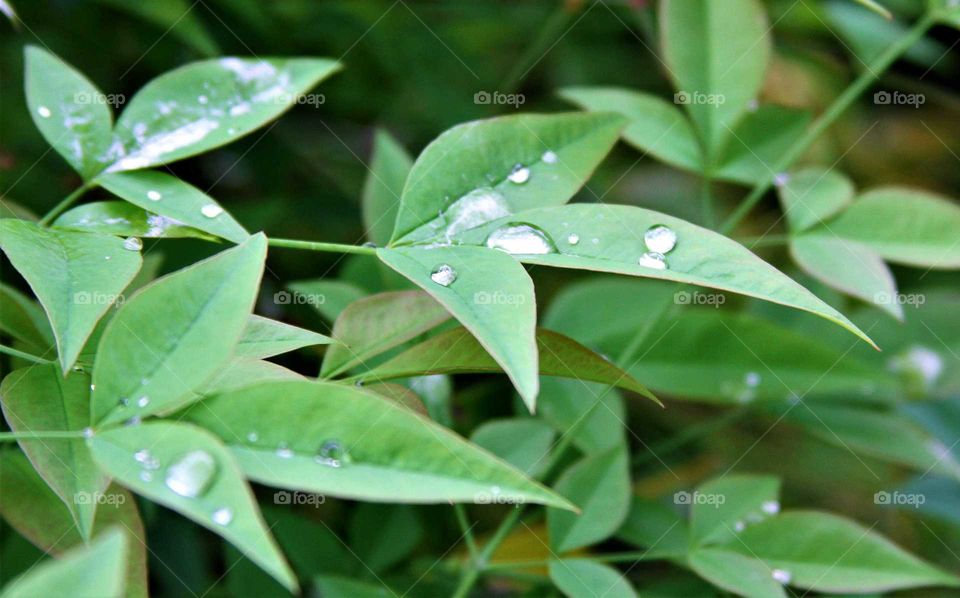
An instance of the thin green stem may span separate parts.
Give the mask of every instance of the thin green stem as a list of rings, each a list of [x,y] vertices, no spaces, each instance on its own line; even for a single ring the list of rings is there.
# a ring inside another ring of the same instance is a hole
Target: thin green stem
[[[631,552],[612,553],[593,555],[587,555],[583,557],[595,562],[610,563],[637,562],[638,561],[663,560],[663,557],[655,555],[651,556],[648,551],[635,551]],[[503,571],[515,569],[524,569],[528,568],[549,566],[550,561],[546,560],[532,559],[534,560],[514,561],[504,562],[492,564],[487,567],[487,571]]]
[[[39,225],[46,226],[74,203],[88,191],[99,185],[94,181],[88,181],[68,195],[39,220]]]
[[[43,364],[52,363],[52,361],[7,346],[0,344],[0,353],[6,354],[33,362],[34,363]]]
[[[462,533],[462,535],[465,540],[471,560],[475,563],[479,555],[478,550],[472,530],[472,528],[469,524],[467,517],[466,509],[463,504],[458,503],[453,505],[457,521]]]
[[[0,442],[8,442],[20,440],[45,439],[78,439],[87,437],[84,431],[41,431],[35,432],[31,431],[29,432],[0,432]]]
[[[719,232],[726,235],[735,228],[750,212],[774,184],[778,174],[787,170],[854,102],[865,90],[905,52],[919,40],[936,21],[935,15],[929,11],[921,17],[907,33],[890,46],[868,66],[814,122],[801,138],[794,143],[792,147],[785,152],[770,170],[770,174],[763,179],[739,205],[723,224]]]
[[[516,524],[522,514],[523,506],[517,504],[501,522],[491,538],[485,544],[476,561],[466,568],[455,591],[451,598],[463,598],[467,596],[479,577],[480,573],[488,567],[488,562],[496,550]]]
[[[308,241],[277,238],[269,238],[268,243],[270,246],[323,252],[344,253],[371,255],[376,255],[376,248],[368,246],[361,246],[332,243]]]

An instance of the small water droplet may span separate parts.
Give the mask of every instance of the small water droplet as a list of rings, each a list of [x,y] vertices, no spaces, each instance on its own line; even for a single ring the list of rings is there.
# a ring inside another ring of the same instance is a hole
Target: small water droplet
[[[542,161],[546,163],[551,164],[558,162],[558,156],[555,152],[547,150],[549,151],[544,152],[542,156]]]
[[[752,99],[747,102],[746,106],[748,111],[749,112],[753,113],[757,111],[759,107],[759,101],[756,99]]]
[[[540,255],[552,253],[556,251],[555,245],[545,232],[529,224],[518,224],[514,223],[503,226],[490,233],[485,242],[488,248],[501,250],[514,255]]]
[[[735,532],[739,533],[743,531],[746,527],[746,525],[744,521],[739,520],[735,522],[734,527]]]
[[[580,239],[579,235],[575,233],[572,233],[568,235],[567,240],[568,244],[572,245],[576,245],[579,243]]]
[[[94,431],[92,427],[85,427],[82,432],[84,438],[92,438],[94,434]]]
[[[134,455],[135,460],[148,470],[154,470],[159,469],[160,463],[158,459],[152,455],[148,449],[139,449]]]
[[[278,458],[287,459],[292,458],[294,454],[292,450],[288,446],[286,442],[280,442],[275,452],[275,453]]]
[[[49,118],[52,114],[49,108],[45,106],[39,106],[37,109],[38,114],[43,118]]]
[[[208,204],[201,207],[201,212],[205,217],[210,218],[214,218],[220,215],[224,211],[222,207],[216,204]]]
[[[130,405],[130,400],[127,398],[120,398],[118,401],[118,405],[122,407],[126,407]]]
[[[529,179],[531,174],[529,168],[525,167],[521,164],[517,164],[510,173],[507,178],[512,182],[516,184],[525,184]]]
[[[744,381],[747,386],[751,388],[755,388],[759,385],[761,381],[761,377],[759,373],[755,372],[748,372],[745,376]]]
[[[258,432],[251,431],[251,432],[247,434],[246,438],[248,442],[253,443],[257,442],[260,436],[256,433]]]
[[[364,242],[361,246],[363,247],[370,248],[377,248],[377,247],[376,243],[368,241]]]
[[[599,238],[593,238],[592,237],[591,242],[593,245],[598,245],[600,241]]]
[[[153,479],[153,474],[149,471],[141,471],[139,475],[140,479],[145,482],[151,482]]]
[[[152,201],[160,201],[162,198],[162,194],[155,190],[148,190],[147,195],[148,199]]]
[[[350,460],[345,449],[339,440],[327,440],[321,446],[315,458],[316,463],[335,468],[339,468],[344,463]]]
[[[909,377],[917,379],[927,388],[932,387],[940,377],[944,369],[943,358],[936,352],[924,346],[915,345],[890,360],[889,367],[894,372],[905,374]]]
[[[672,229],[664,225],[656,225],[649,228],[644,234],[644,241],[647,247],[650,251],[665,255],[675,248],[677,241],[677,235]]]
[[[138,407],[143,408],[149,405],[150,401],[149,397],[145,395],[140,397],[137,401],[137,403]]]
[[[787,185],[791,178],[789,174],[784,172],[776,174],[773,182],[775,187],[781,188]]]
[[[140,251],[143,246],[142,239],[135,237],[130,237],[125,239],[123,243],[123,248],[127,250],[136,251]]]
[[[770,501],[765,501],[761,506],[761,510],[765,513],[770,515],[774,515],[780,512],[780,505],[779,501],[772,500]]]
[[[430,276],[433,282],[442,286],[447,287],[457,280],[457,272],[453,267],[447,264],[440,264],[433,269]]]
[[[792,575],[789,571],[781,569],[773,569],[771,573],[774,580],[781,584],[785,585],[789,583],[792,579]]]
[[[91,384],[90,386],[90,390],[93,391],[95,390],[95,384]]]
[[[109,255],[104,257],[105,260],[109,260],[111,259],[111,255],[110,257]]]
[[[124,426],[136,426],[141,424],[142,420],[141,416],[137,415],[130,418],[124,422]]]
[[[203,450],[193,450],[184,455],[167,468],[164,481],[166,486],[178,495],[189,498],[193,498],[201,495],[208,489],[214,478],[217,468],[216,460],[207,452]]]
[[[209,100],[207,96],[201,94],[198,98],[198,102],[203,105],[207,104]]]
[[[645,252],[638,260],[638,264],[647,268],[658,270],[666,270],[667,266],[665,258],[662,254],[655,252]]]
[[[222,507],[213,512],[211,516],[212,521],[217,524],[223,526],[229,525],[233,519],[233,511],[227,507]]]

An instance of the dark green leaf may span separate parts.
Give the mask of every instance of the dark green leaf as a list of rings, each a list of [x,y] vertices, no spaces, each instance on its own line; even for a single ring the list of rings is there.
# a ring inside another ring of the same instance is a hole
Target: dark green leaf
[[[474,430],[471,439],[473,443],[489,451],[515,467],[530,477],[537,477],[548,463],[548,458],[555,436],[554,431],[547,425],[535,419],[525,418],[514,418],[510,419],[489,420]]]
[[[718,165],[712,174],[717,179],[748,184],[757,184],[767,181],[771,175],[771,165],[777,163],[780,159],[802,136],[810,121],[810,116],[807,112],[770,105],[760,107],[754,112],[749,113],[730,135]]]
[[[622,573],[612,567],[586,559],[554,559],[550,561],[549,572],[551,580],[563,594],[569,598],[595,598],[600,595],[606,598],[636,598],[638,595]]]
[[[391,239],[404,185],[413,163],[412,159],[406,151],[386,130],[378,129],[374,135],[372,156],[363,190],[362,198],[363,222],[369,239],[379,246],[387,244]]]

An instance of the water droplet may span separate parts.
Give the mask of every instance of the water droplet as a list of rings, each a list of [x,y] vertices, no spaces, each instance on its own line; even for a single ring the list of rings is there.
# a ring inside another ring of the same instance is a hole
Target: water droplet
[[[148,449],[139,449],[134,455],[135,460],[143,466],[147,470],[154,470],[159,469],[160,465],[159,459],[152,455]]]
[[[785,186],[789,183],[791,176],[787,173],[779,173],[775,175],[773,183],[775,187],[781,188]]]
[[[759,107],[759,101],[756,99],[752,99],[747,102],[746,106],[748,111],[752,113],[757,111]]]
[[[153,479],[153,474],[149,471],[141,471],[139,475],[140,479],[145,482],[151,482]]]
[[[331,467],[338,468],[344,463],[350,461],[347,453],[341,442],[337,440],[327,440],[321,446],[314,460],[320,464]]]
[[[547,150],[549,151],[544,152],[541,158],[543,162],[550,164],[556,163],[558,160],[558,156],[555,152]]]
[[[193,450],[181,457],[167,468],[164,481],[166,486],[175,493],[183,497],[192,498],[202,495],[209,487],[212,482],[217,469],[217,464],[214,458],[204,450]]]
[[[91,384],[90,386],[90,390],[93,391],[95,390],[95,384]]]
[[[572,233],[568,235],[567,240],[568,244],[572,245],[576,245],[579,243],[580,239],[579,235],[575,233]]]
[[[111,259],[111,255],[110,257],[109,255],[104,257],[105,260],[109,260]]]
[[[761,381],[761,377],[759,373],[755,372],[748,372],[745,376],[744,381],[747,386],[751,388],[755,388],[759,385]]]
[[[220,215],[224,211],[222,207],[216,204],[208,204],[201,207],[201,212],[205,217],[210,218],[214,218]]]
[[[368,241],[364,242],[361,246],[363,247],[370,248],[377,248],[377,247],[376,243]]]
[[[591,242],[593,245],[598,245],[600,241],[598,238],[593,238],[592,237]]]
[[[233,510],[227,507],[222,507],[213,512],[211,518],[214,523],[223,526],[229,525],[233,519]]]
[[[433,269],[430,276],[433,282],[442,286],[447,287],[457,280],[457,272],[453,267],[447,264],[440,264]]]
[[[738,533],[743,531],[746,527],[746,526],[745,522],[739,520],[735,522],[734,526],[734,530]]]
[[[487,247],[504,251],[511,254],[534,255],[540,255],[552,253],[556,251],[554,244],[543,230],[527,224],[509,224],[492,231],[485,241]]]
[[[279,443],[275,453],[278,458],[287,459],[292,458],[294,454],[292,450],[288,446],[286,442]]]
[[[666,270],[667,266],[665,258],[662,254],[655,252],[645,252],[638,260],[638,264],[644,267],[657,270]]]
[[[43,118],[49,118],[52,114],[49,108],[45,106],[39,106],[37,109],[38,114]]]
[[[91,438],[94,436],[94,432],[93,428],[89,427],[85,427],[82,431],[83,437],[86,438]]]
[[[162,198],[162,194],[155,190],[148,190],[147,195],[148,199],[152,201],[160,201]]]
[[[127,250],[136,251],[140,251],[143,246],[142,239],[135,237],[130,237],[125,239],[123,243],[123,248]]]
[[[644,235],[644,240],[647,247],[650,251],[665,255],[675,248],[677,240],[677,235],[672,229],[664,225],[656,225],[649,228]]]
[[[927,388],[932,387],[942,374],[944,367],[943,359],[937,352],[925,347],[917,345],[911,347],[904,352],[891,359],[890,369],[895,372],[903,373],[912,378],[916,378]]]
[[[516,164],[510,173],[507,178],[512,182],[516,184],[524,184],[530,179],[530,169],[520,164]]]
[[[491,489],[491,493],[495,495],[499,495],[502,491],[501,487],[497,486],[492,486]]]
[[[207,96],[201,94],[198,98],[198,102],[203,105],[207,104],[209,100]]]
[[[773,569],[771,573],[774,580],[781,584],[785,585],[789,583],[792,579],[792,575],[789,571],[781,569]]]
[[[447,208],[430,224],[435,230],[442,229],[443,235],[448,241],[461,232],[475,228],[492,221],[510,215],[509,206],[504,196],[495,190],[488,187],[481,187],[470,192],[456,200]]]
[[[145,395],[140,397],[137,401],[137,403],[138,407],[143,408],[149,405],[150,401],[149,397]]]
[[[259,438],[259,436],[256,432],[252,431],[251,432],[247,434],[246,438],[248,442],[253,443],[257,442]]]
[[[776,515],[780,510],[780,503],[774,499],[770,501],[765,501],[761,506],[761,510],[765,513],[771,515]]]
[[[364,381],[361,379],[357,379],[354,384],[355,386],[359,388],[364,386]]]
[[[124,422],[124,426],[136,426],[141,424],[142,420],[141,416],[137,415],[130,418]]]

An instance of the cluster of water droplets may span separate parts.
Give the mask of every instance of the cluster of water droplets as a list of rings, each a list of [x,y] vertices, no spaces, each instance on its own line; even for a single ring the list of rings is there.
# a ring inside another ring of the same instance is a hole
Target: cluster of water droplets
[[[350,456],[341,442],[335,439],[330,439],[323,442],[318,449],[314,457],[315,462],[326,467],[339,468],[351,461]],[[281,459],[290,459],[294,457],[295,453],[286,442],[280,442],[277,446],[274,452],[275,456]],[[260,438],[256,432],[249,432],[246,439],[253,444]]]
[[[762,503],[758,511],[749,512],[741,519],[735,522],[733,526],[734,531],[738,533],[742,532],[750,525],[759,523],[770,517],[779,514],[781,507],[779,501],[775,500],[769,500]]]
[[[676,232],[672,229],[665,225],[653,225],[644,234],[644,241],[647,251],[638,258],[638,264],[651,269],[662,270],[668,269],[665,255],[674,249],[677,243],[677,237]]]

